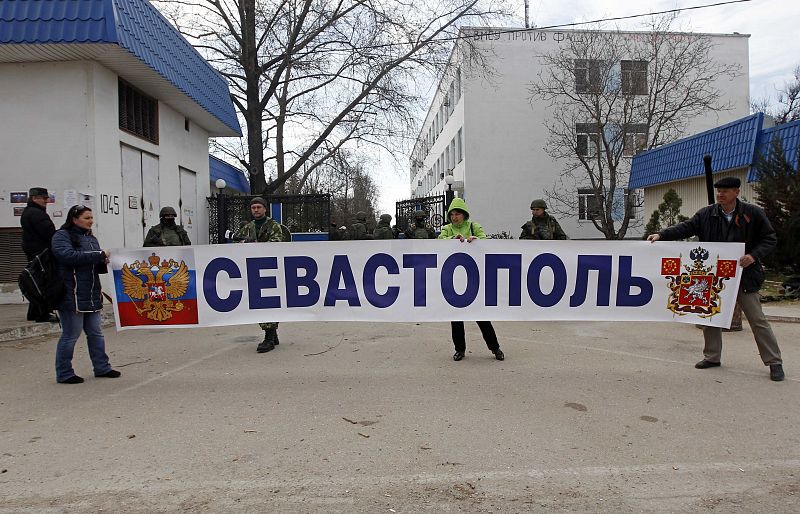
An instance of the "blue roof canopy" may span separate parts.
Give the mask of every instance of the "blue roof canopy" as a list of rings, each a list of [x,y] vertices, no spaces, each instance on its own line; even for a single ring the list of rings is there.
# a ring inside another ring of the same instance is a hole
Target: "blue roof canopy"
[[[764,119],[763,113],[757,113],[713,129],[640,153],[633,158],[628,188],[635,189],[704,175],[703,155],[712,155],[712,168],[714,172],[752,166]]]
[[[111,44],[125,50],[224,125],[227,133],[219,135],[241,135],[241,130],[230,95],[228,84],[224,77],[211,67],[202,57],[159,12],[146,0],[0,0],[0,45],[86,45]]]
[[[213,182],[221,178],[225,180],[227,187],[243,193],[250,193],[250,186],[243,171],[216,157],[209,155],[209,162],[210,180]]]

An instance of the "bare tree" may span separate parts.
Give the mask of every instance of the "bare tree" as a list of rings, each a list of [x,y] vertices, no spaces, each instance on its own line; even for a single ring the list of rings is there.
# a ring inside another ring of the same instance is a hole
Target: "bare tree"
[[[437,71],[444,65],[452,43],[447,37],[457,34],[458,24],[482,21],[496,12],[490,0],[441,0],[433,3],[402,0],[162,0],[180,31],[199,48],[230,82],[233,100],[245,124],[247,145],[215,144],[215,149],[237,159],[249,172],[251,192],[264,193],[283,192],[288,178],[298,175],[300,188],[318,166],[344,148],[367,144],[394,150],[412,138],[416,123],[413,109],[418,97],[413,87],[419,70]]]
[[[770,97],[755,99],[751,102],[751,112],[763,112],[773,118],[777,124],[784,124],[800,119],[800,65],[794,69],[793,79],[784,83],[782,88],[776,90],[776,106]]]
[[[707,35],[669,32],[673,18],[665,17],[652,20],[647,32],[630,33],[598,30],[570,33],[558,51],[541,56],[543,70],[529,89],[533,98],[549,101],[553,113],[546,123],[549,133],[546,150],[551,157],[565,166],[558,181],[547,193],[552,210],[560,215],[574,216],[576,205],[584,219],[589,219],[607,239],[623,239],[629,228],[642,222],[635,217],[635,211],[642,203],[635,193],[627,190],[631,156],[637,152],[667,143],[681,136],[690,120],[710,111],[730,108],[715,84],[718,80],[731,79],[740,73],[738,66],[714,61],[710,54],[714,44]]]

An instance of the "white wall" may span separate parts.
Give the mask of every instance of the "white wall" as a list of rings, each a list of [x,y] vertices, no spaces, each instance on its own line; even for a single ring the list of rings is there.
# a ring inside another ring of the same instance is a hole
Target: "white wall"
[[[26,204],[10,204],[10,192],[27,192],[31,186],[45,187],[56,196],[54,204],[48,205],[48,212],[58,228],[64,221],[69,205],[65,205],[64,191],[73,190],[91,197],[95,219],[95,232],[103,248],[118,248],[124,245],[122,215],[123,201],[121,167],[121,144],[127,145],[157,156],[160,176],[159,185],[160,205],[171,205],[178,211],[180,167],[193,171],[197,174],[196,214],[192,221],[196,224],[198,237],[194,244],[208,244],[208,213],[205,199],[210,193],[208,158],[208,132],[191,121],[187,132],[184,115],[159,101],[159,145],[154,144],[119,129],[118,110],[118,77],[114,72],[95,62],[76,62],[0,64],[0,166],[2,177],[0,184],[0,227],[20,227],[19,218],[12,209]]]
[[[530,219],[530,201],[536,198],[546,198],[545,190],[553,188],[565,163],[554,162],[544,149],[547,144],[548,131],[544,123],[551,117],[551,108],[540,100],[531,102],[529,84],[537,79],[541,66],[538,56],[558,50],[565,34],[555,31],[538,31],[525,34],[493,34],[479,43],[487,49],[493,73],[490,79],[477,74],[462,73],[463,94],[461,100],[425,162],[426,171],[463,124],[465,161],[455,171],[455,180],[464,180],[464,196],[476,220],[483,224],[488,234],[506,231],[516,238],[523,223]],[[712,58],[721,62],[741,64],[742,75],[732,81],[719,81],[716,85],[731,103],[731,110],[713,112],[690,123],[685,135],[697,133],[745,116],[749,111],[748,36],[713,36]],[[589,222],[578,221],[576,204],[574,217],[560,219],[563,227],[571,238],[601,238],[602,234]],[[441,101],[438,93],[422,129],[421,138],[425,134]],[[630,229],[627,237],[635,237],[642,232]],[[440,184],[431,192],[436,193],[444,186]],[[645,223],[647,213],[641,213]]]
[[[161,204],[178,207],[180,166],[196,172],[198,187],[196,202],[204,210],[197,214],[198,233],[203,237],[196,243],[207,243],[208,219],[205,209],[205,198],[209,195],[208,132],[190,121],[190,131],[184,129],[184,116],[159,101],[159,145],[154,144],[119,129],[117,74],[94,62],[63,62],[57,63],[0,64],[0,119],[13,121],[0,126],[0,168],[3,172],[0,202],[0,227],[19,227],[19,218],[14,216],[8,192],[25,192],[32,186],[42,186],[56,194],[56,202],[47,207],[57,226],[64,222],[64,190],[73,190],[93,196],[97,235],[104,246],[117,247],[123,245],[121,211],[114,208],[115,202],[122,202],[121,188],[120,144],[125,144],[157,156],[159,161]],[[101,202],[101,195],[110,198],[109,203]]]

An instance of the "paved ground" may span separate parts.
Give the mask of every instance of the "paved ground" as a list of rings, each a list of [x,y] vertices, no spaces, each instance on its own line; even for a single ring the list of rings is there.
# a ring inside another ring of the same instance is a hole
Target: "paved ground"
[[[700,357],[701,331],[688,325],[629,323],[497,323],[507,361],[496,362],[480,341],[477,326],[469,323],[467,359],[453,363],[448,324],[288,323],[281,325],[281,345],[272,353],[256,355],[257,326],[186,330],[106,331],[111,362],[124,373],[120,379],[93,379],[83,339],[74,363],[87,382],[72,386],[53,382],[54,335],[0,344],[0,512],[553,512],[796,512],[800,490],[800,343],[800,323],[774,323],[786,363],[787,381],[773,384],[758,358],[750,331],[726,334],[723,367],[698,371],[692,366]]]

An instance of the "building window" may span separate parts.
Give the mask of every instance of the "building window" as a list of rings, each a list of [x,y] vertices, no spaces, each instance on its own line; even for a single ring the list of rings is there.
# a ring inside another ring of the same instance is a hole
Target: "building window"
[[[646,61],[622,60],[621,63],[622,93],[625,95],[648,95],[648,90],[647,78],[648,62]]]
[[[595,189],[578,189],[578,219],[581,221],[590,221],[599,217],[601,211],[599,202],[594,195]]]
[[[593,157],[597,155],[601,148],[601,142],[596,124],[586,123],[578,123],[576,126],[576,152],[579,156],[586,157]]]
[[[647,148],[648,132],[648,128],[646,124],[633,124],[626,127],[623,144],[623,155],[629,157],[633,156]]]
[[[119,128],[158,145],[158,101],[142,93],[129,84],[120,79],[118,83],[119,99]]]
[[[597,60],[577,59],[575,62],[575,88],[577,93],[596,93],[601,91],[601,61]]]

